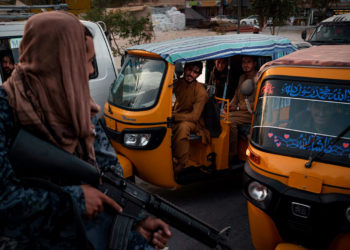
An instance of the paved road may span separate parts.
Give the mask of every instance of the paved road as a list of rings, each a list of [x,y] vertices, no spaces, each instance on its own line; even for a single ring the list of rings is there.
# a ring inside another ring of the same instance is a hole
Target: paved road
[[[246,201],[241,192],[242,185],[241,172],[237,172],[233,174],[217,180],[185,186],[177,190],[169,190],[155,187],[138,180],[137,183],[145,188],[149,191],[156,193],[178,206],[189,212],[196,217],[220,230],[227,226],[231,226],[232,229],[230,234],[229,243],[232,248],[236,250],[248,250],[253,249],[250,237]],[[171,227],[173,235],[168,244],[169,250],[202,250],[211,249]]]

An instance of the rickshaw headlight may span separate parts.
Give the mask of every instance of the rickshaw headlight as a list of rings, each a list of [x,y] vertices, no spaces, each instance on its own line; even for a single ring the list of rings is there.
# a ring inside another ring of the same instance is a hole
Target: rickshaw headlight
[[[149,142],[151,138],[151,134],[145,133],[128,133],[124,134],[124,144],[128,146],[141,147],[145,147]]]
[[[248,193],[251,198],[255,200],[260,202],[264,201],[268,197],[270,192],[268,188],[265,186],[255,181],[252,181],[248,186]]]
[[[348,221],[350,222],[350,207],[348,207],[345,212],[345,216]]]

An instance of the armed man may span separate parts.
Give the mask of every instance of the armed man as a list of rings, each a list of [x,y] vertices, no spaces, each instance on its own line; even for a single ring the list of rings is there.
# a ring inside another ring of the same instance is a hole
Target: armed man
[[[119,204],[96,188],[88,184],[71,184],[66,177],[53,176],[38,180],[34,179],[19,178],[8,158],[11,145],[20,129],[25,129],[38,137],[43,138],[64,151],[79,158],[101,170],[112,165],[120,167],[117,159],[99,125],[93,124],[91,118],[98,112],[99,107],[91,98],[89,88],[89,74],[93,73],[92,61],[95,54],[92,38],[85,35],[85,27],[74,15],[59,11],[53,11],[35,15],[28,20],[25,26],[24,34],[20,47],[20,61],[9,78],[0,89],[0,201],[0,249],[107,249],[114,215],[123,211]],[[159,219],[140,214],[134,221],[133,230],[125,235],[127,248],[163,249],[171,235],[168,225]],[[21,153],[16,153],[15,158],[20,159],[30,146]],[[74,170],[74,165],[68,165],[67,174]],[[49,163],[46,167],[54,171],[53,166]],[[105,211],[107,207],[114,213]],[[53,163],[59,159],[53,159]]]

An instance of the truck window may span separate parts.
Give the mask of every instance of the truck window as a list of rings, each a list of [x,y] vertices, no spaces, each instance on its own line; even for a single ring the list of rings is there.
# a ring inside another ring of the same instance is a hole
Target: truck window
[[[260,90],[253,127],[252,142],[257,146],[267,151],[275,153],[303,158],[307,159],[310,155],[322,151],[326,153],[318,160],[344,165],[350,165],[350,132],[348,132],[334,145],[330,147],[330,142],[335,139],[338,135],[350,125],[350,86],[340,84],[328,84],[326,80],[320,82],[316,82],[285,80],[265,80]]]
[[[19,45],[21,41],[21,37],[13,37],[11,38],[4,38],[0,39],[0,65],[1,83],[7,79],[11,74],[16,64],[18,63],[19,55],[18,48],[19,50]]]
[[[7,62],[9,58],[11,62],[11,64],[16,65],[19,61],[19,51],[20,43],[22,39],[22,37],[2,37],[4,38],[0,38],[0,76],[1,74],[0,84],[2,84],[9,76],[9,71]],[[94,70],[95,68],[94,72],[91,76],[90,74],[90,79],[94,79],[98,77],[98,69],[97,65],[96,58],[94,58],[93,62]]]

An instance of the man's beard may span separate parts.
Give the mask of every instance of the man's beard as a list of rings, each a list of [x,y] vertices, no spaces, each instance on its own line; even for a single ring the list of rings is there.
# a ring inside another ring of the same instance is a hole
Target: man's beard
[[[190,84],[194,82],[196,80],[194,78],[190,76],[185,76],[184,81],[185,79],[186,83]],[[190,81],[186,79],[188,78],[186,77],[189,77],[191,80]]]

